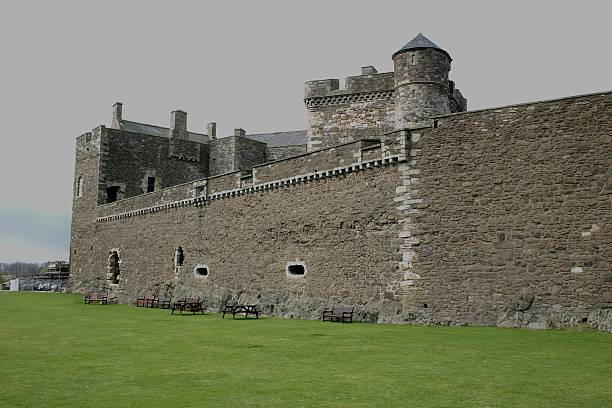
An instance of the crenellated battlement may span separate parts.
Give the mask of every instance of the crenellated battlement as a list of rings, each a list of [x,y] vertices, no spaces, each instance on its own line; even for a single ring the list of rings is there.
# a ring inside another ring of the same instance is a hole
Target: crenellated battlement
[[[308,150],[312,151],[350,141],[375,137],[387,131],[432,126],[434,116],[448,113],[466,111],[467,101],[448,77],[451,61],[450,54],[420,34],[393,55],[394,71],[380,73],[372,66],[361,67],[361,75],[346,77],[344,88],[339,88],[339,79],[328,79],[305,82],[304,102],[308,112]]]
[[[345,78],[345,88],[339,89],[339,79],[326,79],[309,81],[305,83],[305,92],[304,97],[307,107],[312,99],[341,96],[361,93],[392,92],[394,88],[394,73],[390,72],[378,73],[373,66],[361,67],[362,74]]]

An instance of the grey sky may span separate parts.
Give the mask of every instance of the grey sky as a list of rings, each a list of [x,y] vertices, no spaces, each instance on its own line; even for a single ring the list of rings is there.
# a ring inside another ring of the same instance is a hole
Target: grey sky
[[[609,2],[511,1],[412,2],[408,1],[226,1],[222,2],[52,1],[3,1],[0,5],[0,110],[2,129],[0,140],[0,262],[67,259],[74,158],[74,138],[100,124],[109,124],[113,102],[122,101],[125,119],[168,126],[170,110],[180,108],[188,111],[188,129],[205,133],[205,123],[216,120],[219,135],[227,135],[236,127],[243,127],[248,133],[304,129],[307,121],[302,99],[305,80],[340,77],[358,74],[361,66],[374,65],[381,71],[392,70],[391,54],[421,32],[453,56],[451,76],[468,100],[470,110],[612,89],[610,44],[612,37]]]

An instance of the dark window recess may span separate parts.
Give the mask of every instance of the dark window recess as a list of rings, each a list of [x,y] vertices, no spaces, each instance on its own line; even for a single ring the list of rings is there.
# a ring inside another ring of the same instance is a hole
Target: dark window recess
[[[184,255],[183,250],[181,246],[178,246],[175,252],[175,266],[182,266],[184,261]]]
[[[296,264],[292,265],[290,265],[288,266],[288,270],[289,274],[294,275],[303,275],[305,274],[305,270],[304,265]]]
[[[108,262],[109,278],[110,282],[114,284],[118,284],[119,282],[120,269],[119,264],[119,257],[116,251],[112,251],[111,256],[110,254]]]
[[[154,192],[155,186],[155,177],[148,177],[147,180],[147,193]]]
[[[107,193],[107,203],[109,203],[117,201],[118,192],[120,188],[119,186],[110,186],[112,187],[108,187],[106,191]]]
[[[208,275],[208,271],[207,267],[197,267],[195,271],[197,276],[206,276]]]

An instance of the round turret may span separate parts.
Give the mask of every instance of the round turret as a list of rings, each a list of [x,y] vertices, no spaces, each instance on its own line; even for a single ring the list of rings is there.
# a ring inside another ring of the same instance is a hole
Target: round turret
[[[450,113],[449,96],[449,84],[448,75],[450,70],[451,56],[420,33],[416,37],[398,51],[393,54],[395,83],[395,109],[396,113],[395,126],[399,129],[431,125],[433,116]]]

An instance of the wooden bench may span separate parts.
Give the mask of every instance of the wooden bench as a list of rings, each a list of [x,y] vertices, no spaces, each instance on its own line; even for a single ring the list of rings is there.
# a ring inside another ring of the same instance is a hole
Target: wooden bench
[[[162,298],[158,298],[156,297],[151,307],[155,308],[170,309],[171,309],[172,305],[171,301],[171,297]]]
[[[256,305],[227,305],[223,307],[222,313],[222,320],[226,314],[231,313],[234,319],[235,319],[236,314],[243,313],[245,314],[245,320],[250,315],[254,315],[258,320],[260,311],[258,310]]]
[[[90,304],[93,302],[97,302],[104,305],[107,305],[108,299],[107,295],[105,293],[99,292],[90,292],[85,295],[84,299],[84,303],[86,304]]]
[[[155,307],[154,305],[157,299],[155,296],[151,295],[145,295],[142,297],[137,298],[136,305],[137,307],[141,307],[150,308]]]
[[[190,311],[194,314],[197,312],[204,314],[204,307],[202,303],[199,298],[185,298],[179,301],[172,304],[171,310],[172,310],[171,314],[173,314],[176,309],[182,314],[184,310],[185,311]]]
[[[324,310],[322,316],[321,320],[324,321],[328,320],[329,321],[339,321],[343,323],[348,322],[352,322],[354,310],[354,307],[343,307],[335,306],[330,310]]]

